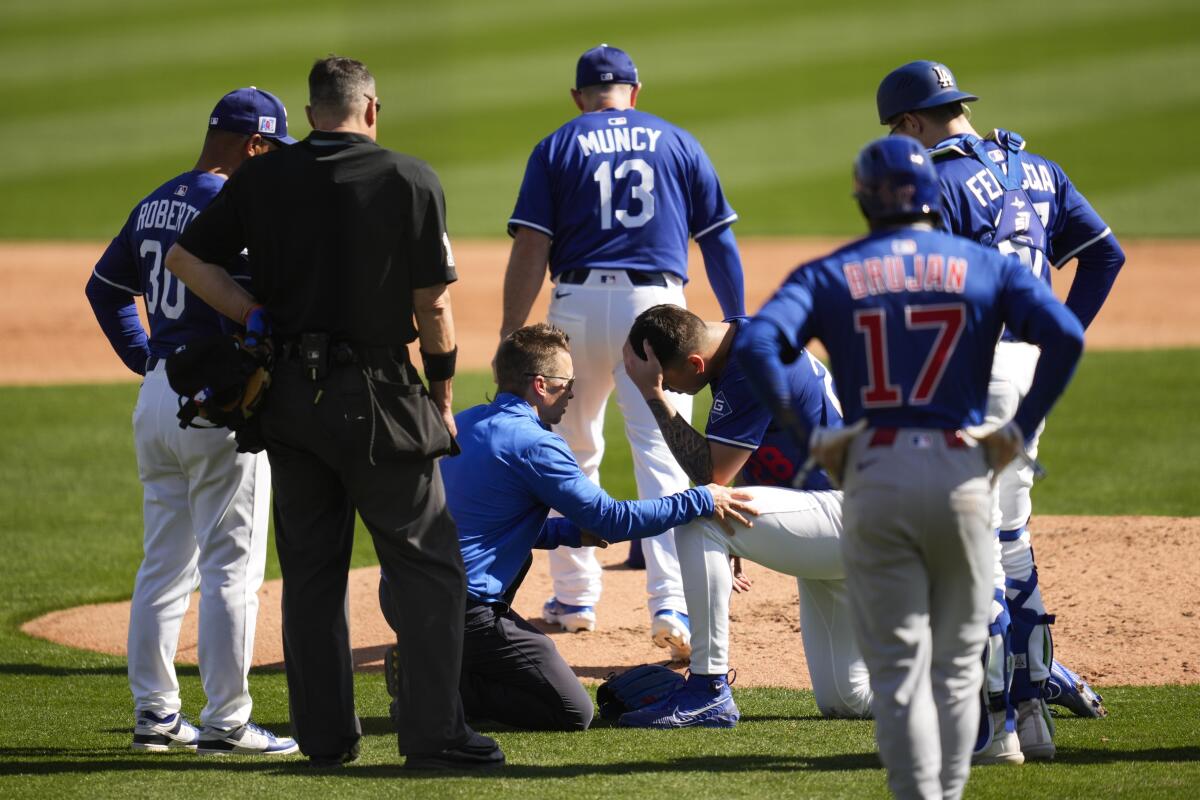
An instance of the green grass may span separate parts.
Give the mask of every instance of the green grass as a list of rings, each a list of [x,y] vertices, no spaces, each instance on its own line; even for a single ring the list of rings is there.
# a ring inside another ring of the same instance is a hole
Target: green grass
[[[338,776],[313,776],[296,763],[233,759],[216,763],[183,754],[154,758],[127,751],[132,721],[124,660],[33,640],[17,631],[21,622],[52,609],[128,597],[141,548],[140,500],[129,420],[135,384],[72,387],[0,388],[0,625],[0,797],[86,796],[92,798],[155,794],[376,797],[384,790],[420,796],[650,797],[687,795],[884,797],[884,776],[874,756],[871,723],[818,720],[811,693],[771,689],[735,690],[746,721],[733,732],[686,731],[666,735],[601,728],[583,735],[499,732],[514,768],[497,777],[414,781],[401,773],[386,715],[386,695],[378,673],[357,676],[358,704],[366,735],[362,762]],[[1042,456],[1051,477],[1036,490],[1035,507],[1042,513],[1194,514],[1200,435],[1191,405],[1200,372],[1200,350],[1139,353],[1088,353],[1069,392],[1053,413]],[[1027,796],[1182,796],[1200,781],[1200,694],[1193,689],[1100,687],[1114,715],[1106,721],[1061,720],[1056,764],[1025,766],[1019,775]],[[634,490],[628,450],[613,403],[606,425],[609,445],[601,475],[612,494],[631,498]],[[251,676],[258,722],[287,731],[286,683],[281,672],[257,671]],[[1012,778],[1001,768],[973,770],[970,796],[1010,797]],[[483,401],[491,388],[487,375],[460,375],[455,392],[460,407]],[[181,670],[185,710],[199,709],[203,699],[195,668]],[[353,561],[356,567],[376,563],[368,537],[360,532]],[[279,576],[273,553],[268,560],[268,577]],[[696,419],[703,419],[708,398],[697,402]],[[401,788],[382,782],[405,778]]]
[[[0,5],[0,106],[0,150],[0,238],[102,239],[113,236],[136,199],[194,162],[209,110],[225,91],[251,83],[278,93],[290,107],[293,131],[304,136],[305,76],[313,59],[332,51],[360,57],[375,71],[383,104],[381,143],[430,160],[445,182],[451,233],[456,236],[500,236],[532,145],[576,112],[567,95],[577,54],[603,40],[631,51],[645,84],[640,106],[692,130],[710,153],[740,218],[739,234],[855,234],[862,227],[849,195],[849,164],[860,145],[883,132],[875,119],[874,91],[886,71],[915,57],[937,58],[952,66],[964,87],[981,95],[974,118],[981,131],[1000,124],[1022,132],[1034,150],[1056,157],[1120,235],[1200,235],[1200,152],[1191,147],[1148,147],[1145,142],[1181,142],[1200,122],[1200,8],[1188,0],[1062,0],[1013,0],[1000,11],[982,1],[941,12],[915,0],[793,1],[608,0],[601,15],[583,20],[576,5],[548,0],[418,2],[265,0],[249,7],[227,0],[190,4],[126,0],[47,0]]]

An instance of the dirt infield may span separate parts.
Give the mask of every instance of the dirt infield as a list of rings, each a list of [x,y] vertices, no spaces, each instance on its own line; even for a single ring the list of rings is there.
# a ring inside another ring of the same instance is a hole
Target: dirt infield
[[[85,283],[104,246],[100,243],[71,244],[35,243],[0,245],[0,384],[28,384],[133,380],[137,379],[116,359],[97,326],[82,292]],[[1113,295],[1088,335],[1088,348],[1143,349],[1200,346],[1200,325],[1180,325],[1179,320],[1200,320],[1200,244],[1187,241],[1124,242],[1129,257]],[[452,290],[462,367],[477,368],[490,364],[501,319],[501,289],[508,247],[507,241],[456,241],[460,280]],[[746,274],[747,308],[756,310],[796,264],[828,251],[839,242],[832,240],[749,239],[740,243]],[[719,318],[720,312],[709,289],[697,251],[693,248],[690,273],[694,277],[687,289],[689,305],[705,318]],[[541,293],[531,319],[543,319],[549,296],[548,288]],[[1056,282],[1060,290],[1070,285],[1070,276],[1061,274]]]
[[[1059,615],[1054,632],[1058,657],[1097,685],[1200,683],[1200,639],[1194,635],[1200,600],[1194,589],[1200,582],[1200,518],[1130,517],[1039,517],[1030,525],[1036,541],[1040,577],[1048,607]],[[738,684],[810,688],[801,642],[795,580],[750,563],[747,568],[754,583],[750,594],[733,596],[731,662],[738,671]],[[598,608],[598,631],[582,635],[549,631],[566,659],[583,679],[593,679],[641,663],[666,660],[666,653],[649,642],[644,572],[626,570],[620,565],[628,546],[618,545],[601,552],[605,567],[604,594]],[[113,603],[57,611],[23,625],[26,633],[77,647],[118,655],[124,654],[129,603]],[[355,664],[363,668],[378,669],[391,634],[377,607],[378,569],[365,567],[351,574],[350,601]],[[274,580],[261,589],[255,664],[281,666],[280,583]],[[515,603],[518,613],[536,620],[542,603],[551,593],[546,554],[540,551]],[[193,596],[181,637],[178,660],[195,664],[198,596]]]
[[[1040,517],[1033,521],[1041,578],[1049,608],[1059,614],[1055,630],[1057,654],[1075,670],[1102,685],[1200,682],[1200,641],[1194,636],[1200,580],[1200,518]],[[83,297],[83,285],[104,244],[35,244],[0,244],[0,384],[36,384],[135,380],[109,350]],[[1141,349],[1200,346],[1200,325],[1179,325],[1177,321],[1200,318],[1200,270],[1195,269],[1200,244],[1180,241],[1124,242],[1129,259],[1114,294],[1087,337],[1089,349]],[[734,598],[732,656],[741,685],[809,686],[799,637],[795,581],[751,564],[752,593]],[[643,574],[621,568],[626,545],[605,550],[605,594],[598,608],[599,631],[582,635],[551,634],[580,677],[597,678],[614,669],[665,658],[649,641]],[[464,241],[455,243],[461,281],[452,289],[462,366],[480,368],[489,363],[500,321],[500,296],[508,243]],[[127,602],[60,610],[24,624],[27,633],[76,647],[123,655],[128,619]],[[748,307],[754,310],[797,263],[825,252],[836,243],[831,240],[776,240],[743,240]],[[378,611],[375,595],[377,569],[361,569],[352,574],[350,592],[356,665],[376,669],[391,635]],[[280,586],[276,581],[262,587],[256,664],[277,666],[282,660],[279,610]],[[544,553],[540,553],[517,602],[517,610],[532,619],[551,590]],[[719,316],[695,251],[688,304],[704,317]],[[195,664],[197,601],[194,597],[181,638],[178,660]],[[544,318],[549,290],[541,294],[531,318]],[[1069,275],[1058,278],[1059,287],[1069,286]]]

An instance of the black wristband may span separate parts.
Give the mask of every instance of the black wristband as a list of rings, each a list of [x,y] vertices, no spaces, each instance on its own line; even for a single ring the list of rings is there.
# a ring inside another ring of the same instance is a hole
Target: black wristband
[[[422,350],[420,352],[422,359],[426,379],[432,382],[448,380],[455,374],[458,348],[456,347],[451,351],[446,353],[434,354],[427,353]]]

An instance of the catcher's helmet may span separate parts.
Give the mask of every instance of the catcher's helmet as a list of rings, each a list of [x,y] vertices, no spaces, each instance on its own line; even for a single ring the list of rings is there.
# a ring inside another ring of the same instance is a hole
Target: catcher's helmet
[[[929,155],[918,141],[908,136],[899,135],[876,139],[861,150],[854,163],[854,195],[867,219],[874,223],[909,220],[925,215],[937,215],[940,211],[940,189],[937,175]]]
[[[953,75],[945,65],[932,61],[922,60],[908,63],[890,72],[881,82],[877,91],[877,107],[881,124],[887,124],[889,120],[902,113],[939,106],[956,101],[976,101],[978,97],[960,90]]]

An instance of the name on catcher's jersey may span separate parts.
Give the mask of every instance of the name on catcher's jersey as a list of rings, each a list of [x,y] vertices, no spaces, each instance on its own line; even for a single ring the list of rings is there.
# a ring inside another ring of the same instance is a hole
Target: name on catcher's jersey
[[[1112,234],[1109,228],[1057,164],[1024,149],[1024,140],[1008,131],[995,130],[984,141],[968,135],[956,135],[930,149],[941,182],[944,228],[953,233],[1018,256],[1033,274],[1048,285],[1052,281],[1049,266],[1059,268],[1089,246]],[[1016,151],[1021,180],[1015,190],[1007,192],[1000,179],[1007,173],[1011,152]],[[1001,177],[981,161],[973,148],[978,141],[987,159],[1000,171]]]
[[[732,354],[718,377],[711,385],[713,400],[705,432],[708,439],[726,445],[753,451],[739,474],[739,484],[791,487],[793,479],[808,458],[807,443],[797,443],[793,435],[776,423],[772,414],[757,398],[751,389],[741,359]],[[817,426],[842,427],[841,407],[836,395],[832,376],[821,362],[805,350],[789,367],[787,371],[792,407],[798,419],[809,429]],[[818,469],[810,472],[801,489],[813,491],[832,489],[825,471]],[[747,321],[747,317],[734,317],[725,321],[739,327]]]
[[[1004,324],[1020,336],[1032,311],[1059,301],[1016,257],[943,232],[905,229],[879,232],[852,243],[826,257],[798,267],[759,313],[782,331],[794,356],[811,337],[820,339],[828,351],[847,425],[867,416],[872,426],[957,429],[982,422],[995,343]]]
[[[725,199],[714,168],[700,145],[690,134],[651,114],[630,109],[597,111],[576,116],[538,144],[530,156],[514,210],[508,224],[510,233],[522,225],[553,237],[549,258],[552,277],[577,267],[672,272],[687,281],[687,239],[701,237],[736,220],[737,216]]]
[[[95,275],[104,282],[143,298],[149,324],[149,347],[152,355],[162,357],[169,355],[181,344],[223,332],[220,314],[189,292],[185,285],[166,269],[164,259],[184,229],[211,201],[225,185],[225,178],[206,172],[193,170],[167,181],[139,203],[134,209],[95,267]],[[244,278],[246,270],[241,264],[234,277]]]

